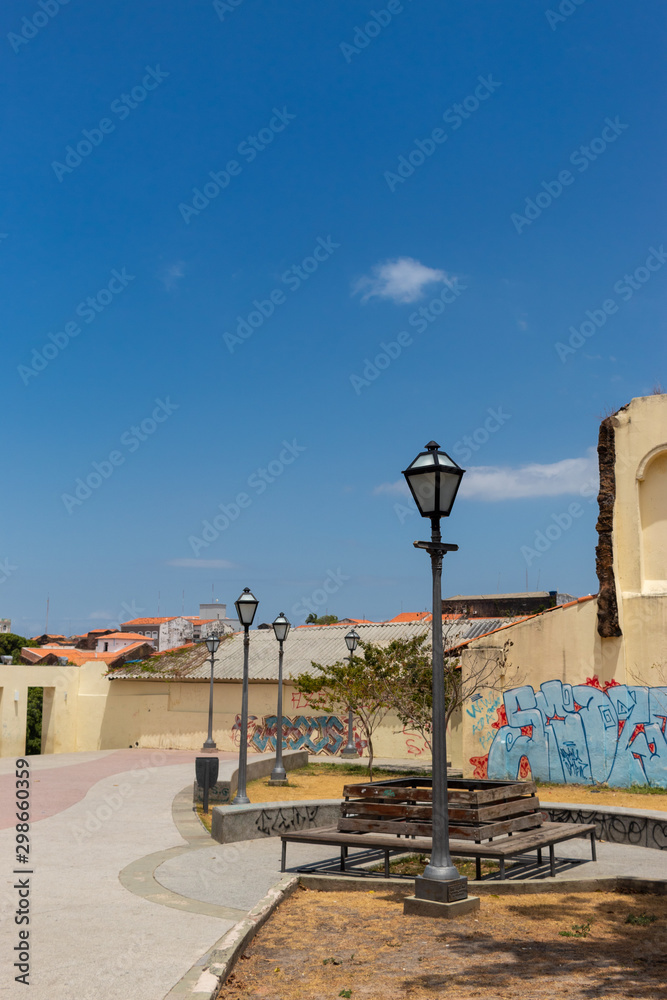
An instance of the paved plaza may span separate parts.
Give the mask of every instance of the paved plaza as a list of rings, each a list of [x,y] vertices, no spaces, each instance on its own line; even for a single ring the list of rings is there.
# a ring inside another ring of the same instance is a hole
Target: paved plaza
[[[135,749],[31,758],[33,797],[31,841],[31,998],[43,1000],[163,1000],[186,977],[194,965],[202,968],[211,949],[280,879],[280,841],[277,837],[220,846],[209,838],[191,810],[195,752]],[[13,795],[14,759],[0,759],[0,847],[4,861],[0,911],[5,969],[16,941],[13,917],[17,901],[13,872],[14,826]],[[601,843],[596,864],[589,861],[563,874],[565,878],[625,875],[667,880],[667,852]],[[330,857],[333,849],[292,844],[287,858],[291,868]],[[570,841],[555,850],[560,857],[590,858],[588,841]],[[23,987],[5,972],[0,997],[24,997]],[[236,755],[220,753],[220,778],[228,778],[236,766]]]

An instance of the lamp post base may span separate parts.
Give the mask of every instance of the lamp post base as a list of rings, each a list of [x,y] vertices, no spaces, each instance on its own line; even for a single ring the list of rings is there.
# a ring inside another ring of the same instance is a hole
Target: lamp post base
[[[237,794],[233,800],[231,804],[234,805],[246,805],[251,803],[247,795],[239,795]]]
[[[206,741],[201,748],[201,752],[206,753],[213,753],[217,752],[217,745],[212,740],[210,743]]]
[[[356,747],[345,747],[341,752],[340,757],[348,759],[357,758],[359,757],[359,753]]]
[[[270,778],[267,784],[270,787],[285,786],[289,786],[289,782],[286,777],[283,779],[278,779]]]
[[[454,919],[478,910],[480,906],[480,897],[469,897],[451,902],[445,902],[420,898],[416,896],[409,896],[404,899],[404,915],[409,915],[450,919]]]
[[[421,876],[417,876],[415,880],[415,898],[444,903],[458,902],[467,898],[467,877],[463,876],[448,880],[438,880]]]
[[[282,766],[275,766],[271,772],[268,784],[271,786],[280,786],[288,784],[287,776],[285,768]]]

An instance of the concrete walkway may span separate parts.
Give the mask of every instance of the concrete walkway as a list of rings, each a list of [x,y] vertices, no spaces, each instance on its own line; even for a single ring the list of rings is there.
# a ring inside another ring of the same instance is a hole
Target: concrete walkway
[[[185,995],[215,944],[281,879],[279,837],[221,846],[210,839],[192,812],[191,793],[196,752],[134,750],[30,758],[33,795],[31,842],[31,998],[37,1000],[162,1000]],[[18,928],[13,920],[18,898],[13,871],[15,820],[12,809],[14,760],[0,759],[0,855],[4,858],[0,898],[4,972],[0,982],[0,997],[25,997],[23,984],[13,982],[12,953]],[[599,860],[561,873],[564,878],[624,875],[667,879],[667,852],[600,843]],[[292,868],[336,855],[330,848],[290,844],[287,863]],[[590,858],[588,841],[571,841],[555,849],[558,857]],[[236,754],[220,754],[220,778],[229,778],[236,765]]]

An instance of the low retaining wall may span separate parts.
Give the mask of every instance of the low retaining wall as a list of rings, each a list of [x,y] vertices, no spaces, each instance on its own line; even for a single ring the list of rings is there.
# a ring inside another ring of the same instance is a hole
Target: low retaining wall
[[[558,822],[585,823],[595,823],[597,839],[609,842],[663,850],[667,850],[667,813],[645,810],[636,810],[620,807],[595,809],[583,804],[559,803],[550,803],[542,802],[541,807],[551,821]]]
[[[209,791],[209,803],[230,804],[238,786],[238,767],[232,774],[230,780],[219,780]],[[247,781],[269,776],[275,765],[275,756],[264,756],[256,760],[250,755],[247,761]],[[283,751],[283,764],[286,771],[294,770],[304,767],[308,764],[309,755],[307,751]],[[193,803],[203,803],[203,789],[195,780],[193,788]]]
[[[212,809],[212,838],[223,844],[266,837],[279,836],[284,833],[316,827],[336,826],[340,815],[340,799],[259,803],[255,804],[223,807],[217,806]]]

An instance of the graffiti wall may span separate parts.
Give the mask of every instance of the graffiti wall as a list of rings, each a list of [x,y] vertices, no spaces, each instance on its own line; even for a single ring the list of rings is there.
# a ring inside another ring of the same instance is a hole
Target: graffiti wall
[[[535,778],[548,782],[597,784],[606,782],[611,786],[622,787],[635,784],[667,787],[667,688],[622,685],[612,681],[602,686],[594,676],[581,685],[570,685],[555,679],[544,683],[536,691],[528,684],[506,691],[490,729],[496,730],[487,754],[469,758],[476,776],[496,779]],[[482,729],[480,743],[483,750],[485,735]]]
[[[292,717],[283,716],[283,750],[306,750],[312,754],[320,754],[335,755],[347,744],[347,722],[334,715],[313,716],[309,715],[300,715]],[[268,715],[259,719],[255,716],[250,716],[248,722],[248,747],[262,753],[274,751],[276,747],[277,729],[277,715]],[[357,750],[361,753],[367,745],[367,741],[361,738],[355,729],[354,740]],[[235,743],[238,744],[240,732],[240,715],[237,715],[232,734]]]

